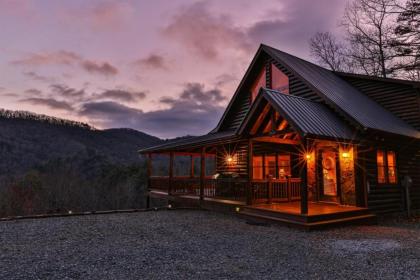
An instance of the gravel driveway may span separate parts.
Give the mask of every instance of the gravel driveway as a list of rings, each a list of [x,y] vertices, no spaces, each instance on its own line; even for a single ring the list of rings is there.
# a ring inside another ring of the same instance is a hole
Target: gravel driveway
[[[231,216],[211,212],[188,210],[165,211],[88,216],[0,222],[0,279],[376,279],[420,279],[420,224],[406,224],[397,226],[391,223],[378,226],[352,227],[316,232],[304,232],[284,227],[247,225],[244,221]]]

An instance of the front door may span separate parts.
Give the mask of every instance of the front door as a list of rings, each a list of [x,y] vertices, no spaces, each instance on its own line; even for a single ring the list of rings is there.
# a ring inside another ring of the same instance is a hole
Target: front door
[[[319,150],[318,157],[318,167],[319,197],[321,201],[340,203],[340,185],[338,179],[338,175],[339,171],[338,166],[338,151],[333,148],[325,148]]]

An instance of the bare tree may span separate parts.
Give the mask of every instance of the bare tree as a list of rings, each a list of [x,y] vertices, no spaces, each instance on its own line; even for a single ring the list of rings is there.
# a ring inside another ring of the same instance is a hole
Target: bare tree
[[[420,0],[408,0],[404,6],[396,4],[401,11],[398,16],[395,31],[395,38],[392,44],[399,58],[399,60],[394,68],[401,75],[408,79],[420,81]]]
[[[395,0],[355,0],[347,5],[342,22],[347,34],[347,40],[351,49],[349,54],[354,64],[368,75],[372,75],[385,77],[392,73],[393,65],[393,61],[395,57],[395,52],[391,45],[394,32],[395,19],[397,16],[397,9],[395,4]]]
[[[344,44],[338,41],[334,35],[329,32],[317,32],[310,40],[310,47],[311,55],[316,59],[318,63],[329,68],[334,71],[351,71],[349,65],[347,57],[345,53],[345,48]]]

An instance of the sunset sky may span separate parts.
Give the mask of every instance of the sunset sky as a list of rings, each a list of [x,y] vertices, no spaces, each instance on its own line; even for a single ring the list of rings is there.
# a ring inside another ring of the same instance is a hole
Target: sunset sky
[[[328,0],[215,0],[209,1],[165,0],[112,1],[0,0],[0,109],[24,110],[87,122],[97,128],[126,127],[134,128],[163,138],[186,135],[197,135],[206,133],[214,127],[238,84],[260,43],[264,43],[309,60],[308,39],[317,31],[339,32],[338,26],[346,1]]]

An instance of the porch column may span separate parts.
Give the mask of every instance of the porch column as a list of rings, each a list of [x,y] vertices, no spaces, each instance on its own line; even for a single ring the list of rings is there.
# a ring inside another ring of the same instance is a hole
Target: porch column
[[[174,158],[174,153],[172,152],[170,152],[169,167],[169,181],[168,190],[168,194],[172,194],[173,180],[173,174]]]
[[[201,150],[200,165],[200,200],[203,200],[204,198],[204,193],[205,175],[205,154],[205,148],[204,146]]]
[[[151,184],[152,168],[152,154],[150,153],[148,153],[146,157],[147,157],[146,161],[147,167],[147,190],[146,205],[146,209],[149,209],[150,207],[150,197],[149,193],[151,188]]]
[[[308,214],[308,196],[307,177],[307,161],[306,156],[304,153],[302,156],[304,160],[303,159],[304,164],[300,174],[301,180],[301,214],[304,215]],[[307,146],[306,139],[303,139],[304,147],[303,151],[307,151]]]
[[[192,154],[190,156],[190,177],[193,178],[194,178],[194,158]]]
[[[148,191],[151,187],[151,183],[152,169],[152,154],[150,153],[148,153],[146,159],[147,157],[146,165],[147,163],[147,185]]]
[[[248,142],[248,182],[246,190],[246,203],[247,205],[251,205],[252,203],[252,189],[253,169],[253,143],[252,139],[249,139]]]

